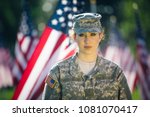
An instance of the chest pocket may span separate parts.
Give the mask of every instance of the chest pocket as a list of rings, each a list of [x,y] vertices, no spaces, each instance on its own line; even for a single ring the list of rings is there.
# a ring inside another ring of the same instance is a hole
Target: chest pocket
[[[62,95],[63,99],[68,99],[66,100],[75,99],[83,99],[85,94],[84,95],[84,91],[83,82],[81,81],[71,81],[67,82],[64,82],[62,86]]]
[[[107,79],[102,79],[100,80],[99,80],[95,82],[95,88],[94,86],[95,91],[94,89],[95,93],[96,97],[97,95],[97,99],[117,99],[118,97],[119,86],[118,82],[113,80]]]

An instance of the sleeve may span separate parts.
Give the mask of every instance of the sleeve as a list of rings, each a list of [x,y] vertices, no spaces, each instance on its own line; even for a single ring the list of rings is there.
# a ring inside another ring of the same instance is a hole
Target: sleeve
[[[56,68],[52,69],[48,75],[47,76],[46,80],[45,81],[45,85],[42,97],[42,100],[57,100],[61,99],[61,93],[59,92],[61,92],[60,88],[59,77],[60,76],[59,73],[57,66]]]
[[[132,98],[130,90],[128,85],[127,80],[122,70],[121,71],[118,76],[119,84],[119,99],[122,100],[131,100]]]

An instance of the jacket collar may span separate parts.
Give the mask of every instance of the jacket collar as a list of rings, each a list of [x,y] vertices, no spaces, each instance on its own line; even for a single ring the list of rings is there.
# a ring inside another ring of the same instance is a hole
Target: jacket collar
[[[70,65],[69,70],[70,74],[74,77],[76,76],[77,77],[82,77],[86,75],[81,71],[79,66],[76,60],[77,58],[77,53],[76,55],[72,57],[70,62],[69,65],[70,63],[69,67]],[[90,73],[89,72],[88,76],[92,76],[97,73],[98,69],[100,64],[101,58],[100,56],[97,56],[96,62],[94,67]]]

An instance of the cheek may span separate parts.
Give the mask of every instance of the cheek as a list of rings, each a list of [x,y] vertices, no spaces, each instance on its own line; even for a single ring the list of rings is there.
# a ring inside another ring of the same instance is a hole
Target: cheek
[[[99,45],[100,41],[100,38],[99,37],[95,38],[94,43],[94,44]]]
[[[97,42],[99,41],[95,42],[94,46],[95,45],[94,47],[97,48],[99,46],[99,42]]]

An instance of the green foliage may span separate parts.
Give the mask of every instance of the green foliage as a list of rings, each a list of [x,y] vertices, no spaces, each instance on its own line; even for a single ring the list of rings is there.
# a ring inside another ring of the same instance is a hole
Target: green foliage
[[[121,18],[121,21],[119,23],[120,28],[123,35],[128,43],[132,42],[131,48],[133,48],[132,45],[133,47],[136,41],[135,32],[136,29],[135,16],[134,12],[137,11],[139,15],[141,22],[142,28],[146,42],[148,48],[150,48],[150,40],[148,40],[148,38],[150,35],[150,28],[149,21],[148,19],[150,18],[150,14],[148,12],[150,9],[149,5],[149,1],[147,0],[143,0],[145,1],[141,0],[136,1],[134,0],[124,0],[120,2],[120,6],[121,6],[119,14],[119,18]],[[137,5],[137,9],[136,10],[133,6],[136,4]]]
[[[14,91],[14,87],[10,87],[8,88],[4,88],[0,89],[0,100],[10,100],[12,98]]]

